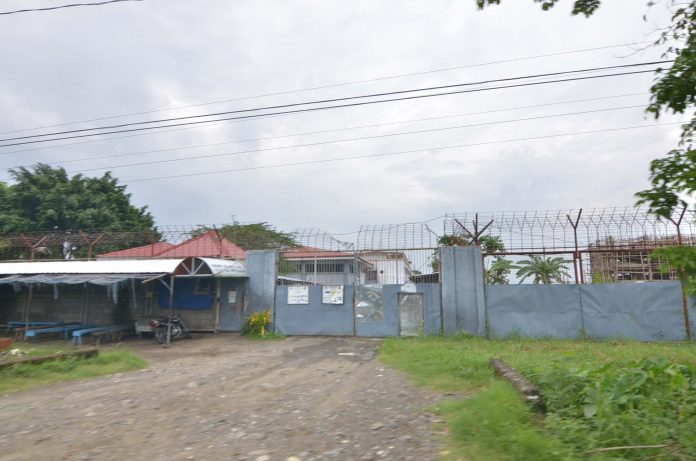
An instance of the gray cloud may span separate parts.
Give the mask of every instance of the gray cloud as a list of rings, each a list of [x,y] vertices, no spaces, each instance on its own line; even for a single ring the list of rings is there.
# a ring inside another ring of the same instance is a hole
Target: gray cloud
[[[8,16],[0,19],[0,131],[247,96],[384,76],[650,39],[655,27],[668,21],[668,14],[659,7],[651,8],[647,24],[640,19],[646,9],[633,0],[607,2],[592,19],[570,17],[568,1],[546,14],[530,1],[511,2],[478,13],[472,0],[399,1],[217,1],[149,0],[139,3]],[[338,232],[354,230],[361,223],[420,221],[453,211],[565,208],[632,204],[634,193],[647,185],[648,162],[677,144],[677,126],[482,146],[446,151],[221,174],[128,184],[136,204],[150,206],[159,224],[211,222],[265,220],[284,228],[319,227]],[[647,91],[653,78],[646,75],[478,93],[258,120],[0,155],[0,167],[245,139],[276,136],[368,124]],[[122,180],[396,151],[652,123],[640,108],[627,110],[469,128],[431,133],[263,152],[112,170]],[[628,47],[466,69],[152,114],[123,120],[184,115],[355,94],[658,59],[661,51],[653,48],[635,53]],[[212,153],[220,153],[420,129],[646,103],[648,95],[504,112],[384,127],[83,162],[65,165],[70,170]],[[26,2],[3,1],[7,10]],[[660,121],[681,120],[681,116],[669,116]]]

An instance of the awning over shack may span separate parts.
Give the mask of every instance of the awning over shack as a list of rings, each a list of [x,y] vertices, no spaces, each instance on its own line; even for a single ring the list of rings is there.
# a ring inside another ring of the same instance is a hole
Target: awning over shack
[[[46,284],[50,285],[67,284],[81,284],[112,285],[128,280],[149,280],[163,276],[184,277],[249,277],[244,261],[191,257],[182,259],[152,259],[77,261],[48,261],[0,263],[0,284],[26,284]]]
[[[16,275],[0,278],[0,285],[31,284],[60,285],[58,284],[77,285],[87,283],[106,286],[127,281],[133,279],[148,279],[156,276],[159,274],[124,274],[48,274],[26,275]]]

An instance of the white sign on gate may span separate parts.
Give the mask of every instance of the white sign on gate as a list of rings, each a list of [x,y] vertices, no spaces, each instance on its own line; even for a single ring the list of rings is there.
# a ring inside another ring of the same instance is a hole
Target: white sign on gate
[[[288,298],[287,303],[290,305],[305,304],[309,304],[309,286],[288,286]]]
[[[343,304],[344,292],[344,288],[342,285],[336,286],[332,286],[328,285],[322,287],[322,304]]]

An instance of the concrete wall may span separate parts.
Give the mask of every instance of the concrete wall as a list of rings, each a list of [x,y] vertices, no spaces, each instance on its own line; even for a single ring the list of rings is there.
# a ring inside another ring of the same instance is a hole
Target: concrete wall
[[[513,335],[537,338],[545,337],[564,338],[579,338],[582,327],[581,304],[579,286],[575,285],[491,285],[486,287],[486,304],[489,329],[489,335],[494,338],[507,337]]]
[[[590,338],[627,338],[652,341],[663,340],[682,340],[686,338],[680,282],[651,282],[647,283],[628,283],[585,285],[517,285],[488,286],[486,292],[486,303],[490,336],[495,338],[513,335],[532,337],[577,338],[583,336]],[[690,309],[690,321],[693,332],[696,312],[692,305]]]
[[[353,335],[353,308],[354,286],[344,286],[343,304],[322,304],[322,286],[309,286],[309,304],[287,304],[288,286],[277,286],[276,294],[275,331],[288,335],[327,335],[342,336]]]
[[[440,251],[443,323],[445,334],[452,334],[459,331],[481,336],[485,334],[486,325],[485,318],[485,306],[483,276],[483,263],[480,249],[476,247],[442,247]]]
[[[660,340],[684,340],[686,335],[680,282],[669,281],[663,282],[608,284],[586,285],[580,287],[585,333],[592,338],[602,338],[619,337],[653,341]],[[696,312],[692,305],[690,309],[690,320],[692,332],[696,333],[694,329]]]

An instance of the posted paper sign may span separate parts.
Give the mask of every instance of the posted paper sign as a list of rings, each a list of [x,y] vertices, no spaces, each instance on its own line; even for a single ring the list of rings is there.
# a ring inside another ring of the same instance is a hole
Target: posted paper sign
[[[309,304],[309,286],[288,286],[288,299],[287,303],[290,305],[297,304]]]
[[[341,284],[341,286],[323,286],[322,291],[322,304],[343,304],[344,292],[344,288]]]

